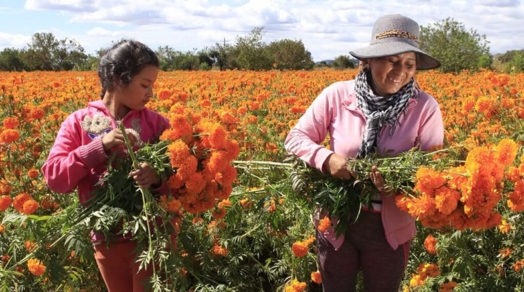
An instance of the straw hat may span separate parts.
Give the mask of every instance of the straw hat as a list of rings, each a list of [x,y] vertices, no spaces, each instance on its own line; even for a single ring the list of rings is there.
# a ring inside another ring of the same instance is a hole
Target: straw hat
[[[360,60],[371,58],[381,57],[395,55],[407,52],[415,52],[417,56],[417,69],[423,70],[436,68],[440,66],[440,62],[436,59],[420,49],[418,44],[419,32],[419,25],[413,20],[400,14],[384,15],[375,21],[373,28],[371,41],[369,46],[357,49],[350,52],[351,55]]]

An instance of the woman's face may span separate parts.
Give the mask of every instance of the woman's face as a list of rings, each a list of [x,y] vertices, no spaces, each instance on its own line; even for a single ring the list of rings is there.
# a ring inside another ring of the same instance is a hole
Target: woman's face
[[[388,96],[394,94],[407,84],[415,74],[416,70],[416,54],[413,52],[407,52],[396,55],[377,58],[368,59],[368,65],[372,75],[375,93],[380,96]]]

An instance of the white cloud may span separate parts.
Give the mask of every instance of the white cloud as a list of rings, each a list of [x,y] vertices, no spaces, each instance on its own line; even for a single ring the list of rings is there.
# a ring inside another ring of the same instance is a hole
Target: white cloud
[[[48,0],[44,1],[36,0],[26,0],[25,8],[31,10],[59,10],[64,11],[75,12],[95,11],[96,9],[93,1],[85,0]]]
[[[96,27],[86,32],[88,33],[85,33],[89,36],[98,37],[115,37],[120,35],[123,33],[120,31],[111,31],[101,27]]]
[[[373,23],[380,15],[392,13],[401,13],[414,19],[422,26],[450,17],[463,24],[468,29],[473,28],[480,34],[485,34],[493,53],[503,52],[510,49],[524,49],[524,7],[521,0],[432,0],[374,1],[361,0],[349,1],[338,0],[318,1],[296,0],[265,0],[231,1],[227,2],[200,0],[191,1],[175,0],[155,0],[138,2],[129,0],[26,0],[26,9],[41,9],[64,12],[74,22],[91,25],[85,32],[70,36],[78,41],[89,51],[90,47],[98,48],[107,46],[112,40],[130,36],[154,46],[168,45],[178,50],[200,49],[211,46],[225,39],[231,43],[235,42],[236,37],[246,35],[255,26],[265,27],[264,41],[268,42],[281,38],[301,39],[316,60],[332,58],[368,44]]]
[[[30,42],[31,38],[32,37],[20,34],[14,34],[4,33],[0,32],[0,48],[21,48],[25,46]]]

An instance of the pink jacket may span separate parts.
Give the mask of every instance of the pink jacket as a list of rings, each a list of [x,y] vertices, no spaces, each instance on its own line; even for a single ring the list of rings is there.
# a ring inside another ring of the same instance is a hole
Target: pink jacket
[[[101,100],[89,103],[87,108],[79,110],[68,116],[61,126],[47,160],[41,168],[49,188],[60,193],[69,193],[78,187],[79,202],[85,202],[89,197],[100,177],[106,169],[108,157],[103,148],[102,141],[102,135],[117,127],[116,121],[111,115]],[[170,126],[168,120],[156,112],[146,109],[138,111],[132,110],[126,114],[122,121],[125,127],[134,129],[139,135],[142,142],[154,142],[162,132]]]
[[[354,81],[341,81],[333,84],[323,90],[289,133],[285,141],[285,147],[288,152],[297,155],[311,166],[321,170],[325,160],[334,152],[347,158],[356,156],[363,138],[363,132],[365,128],[365,118],[363,112],[358,108],[354,88]],[[389,132],[390,126],[385,126],[380,133],[378,140],[378,148],[381,153],[389,152],[389,156],[408,150],[419,144],[424,151],[434,146],[442,145],[444,131],[442,119],[438,104],[433,97],[420,90],[416,90],[417,99],[411,99],[406,112],[399,120],[400,124],[396,129],[392,137]],[[394,196],[382,196],[382,203],[381,216],[386,238],[390,246],[394,249],[413,238],[416,232],[414,218],[396,207]],[[344,235],[336,237],[332,227],[323,233],[324,237],[337,249],[341,246],[344,240]],[[323,141],[329,132],[330,138],[330,149],[318,144]]]

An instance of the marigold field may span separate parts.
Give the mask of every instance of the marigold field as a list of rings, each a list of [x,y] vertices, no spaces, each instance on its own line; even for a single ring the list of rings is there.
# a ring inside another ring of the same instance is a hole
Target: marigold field
[[[165,115],[186,110],[191,115],[219,121],[232,139],[238,142],[240,152],[234,165],[238,174],[229,198],[221,201],[208,212],[186,213],[178,220],[177,255],[169,268],[178,275],[172,282],[177,291],[321,291],[321,280],[315,253],[314,231],[311,207],[292,190],[283,142],[288,132],[323,88],[336,81],[353,79],[357,71],[254,71],[161,72],[155,85],[155,96],[147,106]],[[411,245],[411,254],[402,286],[403,291],[522,291],[524,287],[524,155],[524,73],[507,75],[489,71],[448,74],[430,71],[417,73],[416,79],[421,88],[436,98],[440,104],[445,126],[446,147],[461,147],[466,165],[439,174],[442,180],[460,179],[454,171],[462,170],[464,192],[481,190],[487,195],[469,207],[467,197],[461,214],[469,219],[452,225],[439,224],[435,216],[425,217],[430,205],[416,202],[403,207],[420,218],[417,224],[418,233]],[[78,206],[77,194],[59,194],[48,189],[40,171],[62,122],[68,114],[101,97],[97,72],[0,72],[0,271],[0,291],[106,291],[94,261],[90,238],[73,232],[61,242],[54,242],[50,235],[62,229],[67,218],[60,215]],[[452,208],[448,202],[436,202],[437,209],[449,216],[457,203],[457,198]],[[474,213],[474,207],[490,205],[490,213]],[[422,169],[417,175],[428,179],[430,171]],[[477,179],[471,184],[466,179]],[[434,183],[435,175],[428,184]]]

